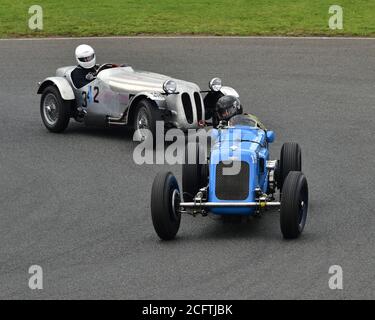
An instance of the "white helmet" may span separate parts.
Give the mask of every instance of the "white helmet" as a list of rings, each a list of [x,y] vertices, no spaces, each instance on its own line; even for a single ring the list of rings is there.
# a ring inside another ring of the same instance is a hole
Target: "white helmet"
[[[96,58],[94,49],[91,46],[83,44],[78,46],[75,51],[75,54],[77,62],[80,66],[84,68],[89,69],[94,67],[96,63]]]

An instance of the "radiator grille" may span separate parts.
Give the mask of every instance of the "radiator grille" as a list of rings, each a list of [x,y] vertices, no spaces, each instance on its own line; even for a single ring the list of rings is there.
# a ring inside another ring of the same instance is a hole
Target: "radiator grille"
[[[241,161],[240,165],[241,165],[239,173],[236,175],[223,175],[223,169],[232,167],[234,165],[231,163],[227,164],[220,162],[216,167],[216,185],[215,187],[216,197],[221,200],[244,200],[248,198],[249,192],[249,165],[247,162]]]
[[[202,110],[201,95],[197,92],[194,93],[194,97],[197,113],[197,119],[198,121],[202,120]]]
[[[188,93],[183,93],[181,97],[184,110],[186,119],[189,124],[192,124],[193,122],[193,110],[191,101],[190,97]]]

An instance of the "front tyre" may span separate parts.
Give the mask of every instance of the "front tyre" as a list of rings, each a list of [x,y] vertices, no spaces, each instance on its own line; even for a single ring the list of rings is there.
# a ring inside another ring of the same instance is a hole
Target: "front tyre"
[[[280,219],[280,225],[282,234],[285,239],[296,239],[302,232],[306,222],[308,206],[308,187],[307,180],[302,172],[291,171],[288,175],[285,180],[281,198]]]
[[[180,227],[181,215],[179,211],[179,205],[181,201],[180,193],[177,181],[171,172],[161,172],[156,177],[153,183],[151,198],[151,211],[153,226],[158,236],[163,240],[170,240],[174,239]]]
[[[182,167],[182,181],[183,197],[185,201],[193,201],[193,199],[200,189],[207,186],[208,182],[208,168],[206,151],[201,147],[199,143],[195,143],[189,142],[185,149],[185,161]],[[195,152],[195,158],[193,159],[194,163],[189,163],[189,153]]]
[[[146,99],[143,99],[138,102],[134,115],[134,126],[135,134],[134,136],[137,141],[144,141],[150,139],[154,142],[156,141],[156,120],[157,122],[156,112],[154,104],[150,101]]]
[[[59,91],[55,86],[49,86],[44,89],[42,94],[40,106],[40,111],[42,120],[45,126],[49,131],[57,133],[63,132],[68,126],[71,114],[71,101],[63,100]]]

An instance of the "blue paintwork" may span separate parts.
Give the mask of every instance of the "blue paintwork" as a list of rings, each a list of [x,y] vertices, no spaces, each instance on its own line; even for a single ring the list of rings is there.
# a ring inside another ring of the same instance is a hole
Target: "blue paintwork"
[[[267,192],[268,184],[268,173],[266,167],[266,162],[269,158],[268,144],[274,140],[274,133],[269,134],[265,131],[256,127],[240,126],[236,126],[231,128],[223,129],[216,131],[213,135],[215,142],[211,151],[209,173],[210,171],[209,181],[208,202],[225,202],[228,200],[221,200],[217,198],[215,194],[216,174],[216,165],[221,161],[241,160],[247,162],[250,168],[249,183],[249,193],[247,199],[238,201],[227,201],[234,202],[253,202],[255,197],[255,188],[260,187],[263,192]],[[255,213],[255,208],[211,208],[210,211],[215,214],[232,214],[251,215]],[[263,159],[264,166],[263,171],[260,168],[261,159]]]
[[[275,138],[275,134],[274,131],[267,131],[266,134],[267,138],[267,142],[270,143],[274,142]]]

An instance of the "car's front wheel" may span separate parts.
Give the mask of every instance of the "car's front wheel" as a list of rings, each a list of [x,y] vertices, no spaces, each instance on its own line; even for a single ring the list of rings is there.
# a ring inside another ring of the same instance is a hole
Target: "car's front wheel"
[[[186,145],[185,152],[185,161],[182,167],[182,181],[183,195],[184,201],[192,201],[195,196],[201,188],[205,187],[208,183],[208,175],[207,152],[197,143],[191,143],[191,142]]]
[[[68,126],[71,114],[71,101],[63,100],[59,91],[55,86],[49,86],[44,89],[42,94],[40,106],[40,111],[42,120],[45,126],[49,131],[57,133],[64,131]]]
[[[161,172],[156,177],[153,183],[151,198],[151,211],[153,226],[158,236],[163,240],[170,240],[174,239],[180,227],[181,215],[179,211],[179,205],[181,201],[180,193],[177,181],[171,172]]]
[[[144,141],[150,139],[150,141],[156,141],[156,122],[157,120],[155,107],[152,102],[146,99],[141,99],[137,105],[134,115],[134,128],[135,132],[134,137],[136,141]]]
[[[308,186],[306,178],[302,172],[291,171],[286,178],[284,183],[282,197],[281,197],[280,220],[280,225],[283,236],[286,239],[293,239],[298,237],[303,230],[306,222],[308,206]]]

